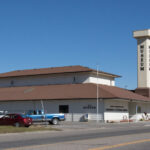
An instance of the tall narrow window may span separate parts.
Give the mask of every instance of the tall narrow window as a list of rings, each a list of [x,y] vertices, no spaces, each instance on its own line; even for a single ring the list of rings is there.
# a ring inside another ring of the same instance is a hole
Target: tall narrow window
[[[142,107],[138,106],[137,111],[137,113],[141,113],[141,108]]]
[[[11,85],[12,87],[14,85],[14,81],[12,79],[10,83]]]
[[[76,77],[73,77],[73,83],[76,83]]]

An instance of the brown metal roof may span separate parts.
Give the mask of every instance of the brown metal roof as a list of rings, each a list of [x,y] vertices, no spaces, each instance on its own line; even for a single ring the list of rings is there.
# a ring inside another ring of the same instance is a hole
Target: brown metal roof
[[[67,73],[83,72],[96,72],[96,70],[88,68],[89,67],[77,66],[66,66],[64,67],[59,67],[47,68],[35,69],[23,70],[19,70],[3,73],[0,74],[0,78],[9,77],[24,76],[42,75],[43,74],[52,74]],[[120,77],[120,76],[104,72],[100,71],[99,72],[99,73],[104,74],[108,76],[116,77]]]
[[[67,100],[74,99],[94,99],[97,97],[97,93],[96,92],[97,86],[96,84],[88,83],[86,84],[76,84],[60,85],[56,85],[38,86],[18,87],[0,88],[0,101],[15,100],[43,100],[47,99],[52,100],[58,100],[69,99]],[[146,97],[139,95],[127,90],[113,86],[99,85],[99,98],[110,99],[114,99],[112,98],[119,99],[135,100],[144,101],[150,101],[150,99]]]

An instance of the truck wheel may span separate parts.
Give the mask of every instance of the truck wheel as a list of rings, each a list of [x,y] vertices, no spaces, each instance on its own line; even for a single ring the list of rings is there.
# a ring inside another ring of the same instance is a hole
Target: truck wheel
[[[59,124],[59,120],[56,118],[55,117],[52,121],[52,124],[55,125]]]
[[[16,127],[20,127],[20,124],[21,123],[17,122],[13,125]]]

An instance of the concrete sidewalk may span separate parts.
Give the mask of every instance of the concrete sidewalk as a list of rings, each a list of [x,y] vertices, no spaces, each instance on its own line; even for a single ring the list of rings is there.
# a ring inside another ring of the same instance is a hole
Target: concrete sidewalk
[[[150,126],[150,121],[133,122],[129,122],[115,123],[106,123],[98,122],[100,123],[94,122],[69,122],[66,121],[62,122],[58,125],[56,125],[50,126],[56,128],[63,130],[66,130],[64,131],[69,130],[67,131],[72,130],[81,129],[85,130],[89,129],[88,130],[98,129],[111,128],[117,128],[132,127],[130,126],[135,127]]]

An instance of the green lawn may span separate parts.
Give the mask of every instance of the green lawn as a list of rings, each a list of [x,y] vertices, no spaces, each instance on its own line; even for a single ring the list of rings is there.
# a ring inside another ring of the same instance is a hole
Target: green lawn
[[[24,132],[28,132],[43,131],[62,131],[59,129],[54,128],[43,126],[31,126],[28,128],[24,127],[20,127],[6,126],[0,126],[0,134],[5,133],[15,133]]]

